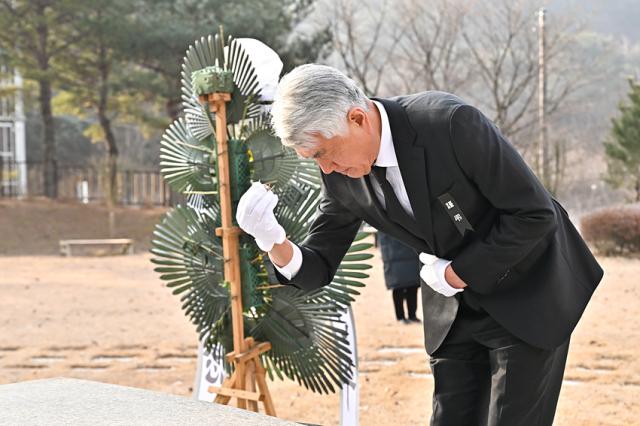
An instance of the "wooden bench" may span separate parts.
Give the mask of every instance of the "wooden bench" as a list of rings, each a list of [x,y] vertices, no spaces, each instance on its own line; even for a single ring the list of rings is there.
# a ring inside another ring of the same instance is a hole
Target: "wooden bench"
[[[72,256],[72,247],[97,247],[110,248],[119,246],[122,249],[113,254],[134,254],[134,246],[133,248],[134,240],[132,239],[74,239],[72,240],[59,240],[60,254],[64,256]]]

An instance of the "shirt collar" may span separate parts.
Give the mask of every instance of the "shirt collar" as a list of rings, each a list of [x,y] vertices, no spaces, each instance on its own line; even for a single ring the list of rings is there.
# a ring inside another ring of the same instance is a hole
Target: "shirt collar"
[[[379,151],[374,165],[380,167],[397,167],[398,163],[394,148],[391,130],[387,113],[384,107],[380,102],[373,100],[374,103],[379,111],[381,119],[381,138]]]

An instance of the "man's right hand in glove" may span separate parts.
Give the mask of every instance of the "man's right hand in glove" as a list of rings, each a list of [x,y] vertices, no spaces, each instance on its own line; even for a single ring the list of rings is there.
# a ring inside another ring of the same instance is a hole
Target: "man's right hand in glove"
[[[236,218],[239,226],[247,233],[251,235],[255,238],[257,244],[261,250],[268,252],[272,250],[275,244],[282,244],[286,239],[285,231],[276,219],[273,210],[277,204],[278,200],[278,196],[271,191],[267,190],[263,184],[255,181],[252,185],[241,198],[237,207]]]
[[[295,275],[301,266],[302,256],[300,249],[288,240],[282,226],[277,222],[273,210],[278,201],[277,195],[267,189],[259,182],[255,182],[240,199],[236,214],[238,225],[248,234],[252,235],[260,249],[267,251],[272,262],[280,272],[288,279]]]

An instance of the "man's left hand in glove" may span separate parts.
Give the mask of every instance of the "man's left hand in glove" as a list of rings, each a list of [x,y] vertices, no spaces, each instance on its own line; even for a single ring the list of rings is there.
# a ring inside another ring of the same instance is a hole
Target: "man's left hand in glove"
[[[423,252],[419,254],[419,259],[423,264],[420,273],[420,277],[435,291],[447,297],[451,297],[457,293],[463,291],[467,285],[457,275],[450,266],[451,261],[443,259],[437,257]]]

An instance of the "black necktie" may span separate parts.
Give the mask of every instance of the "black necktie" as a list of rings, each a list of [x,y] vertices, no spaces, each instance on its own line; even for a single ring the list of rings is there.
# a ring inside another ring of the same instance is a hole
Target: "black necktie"
[[[386,167],[373,166],[372,168],[372,172],[375,178],[380,185],[381,186],[385,202],[385,207],[388,214],[391,218],[398,222],[404,222],[409,216],[400,203],[391,185],[386,177]]]
[[[381,186],[385,201],[385,205],[387,216],[394,222],[415,236],[422,238],[423,231],[413,217],[408,213],[404,209],[400,203],[390,183],[386,178],[386,168],[382,167],[374,166],[371,173]]]

